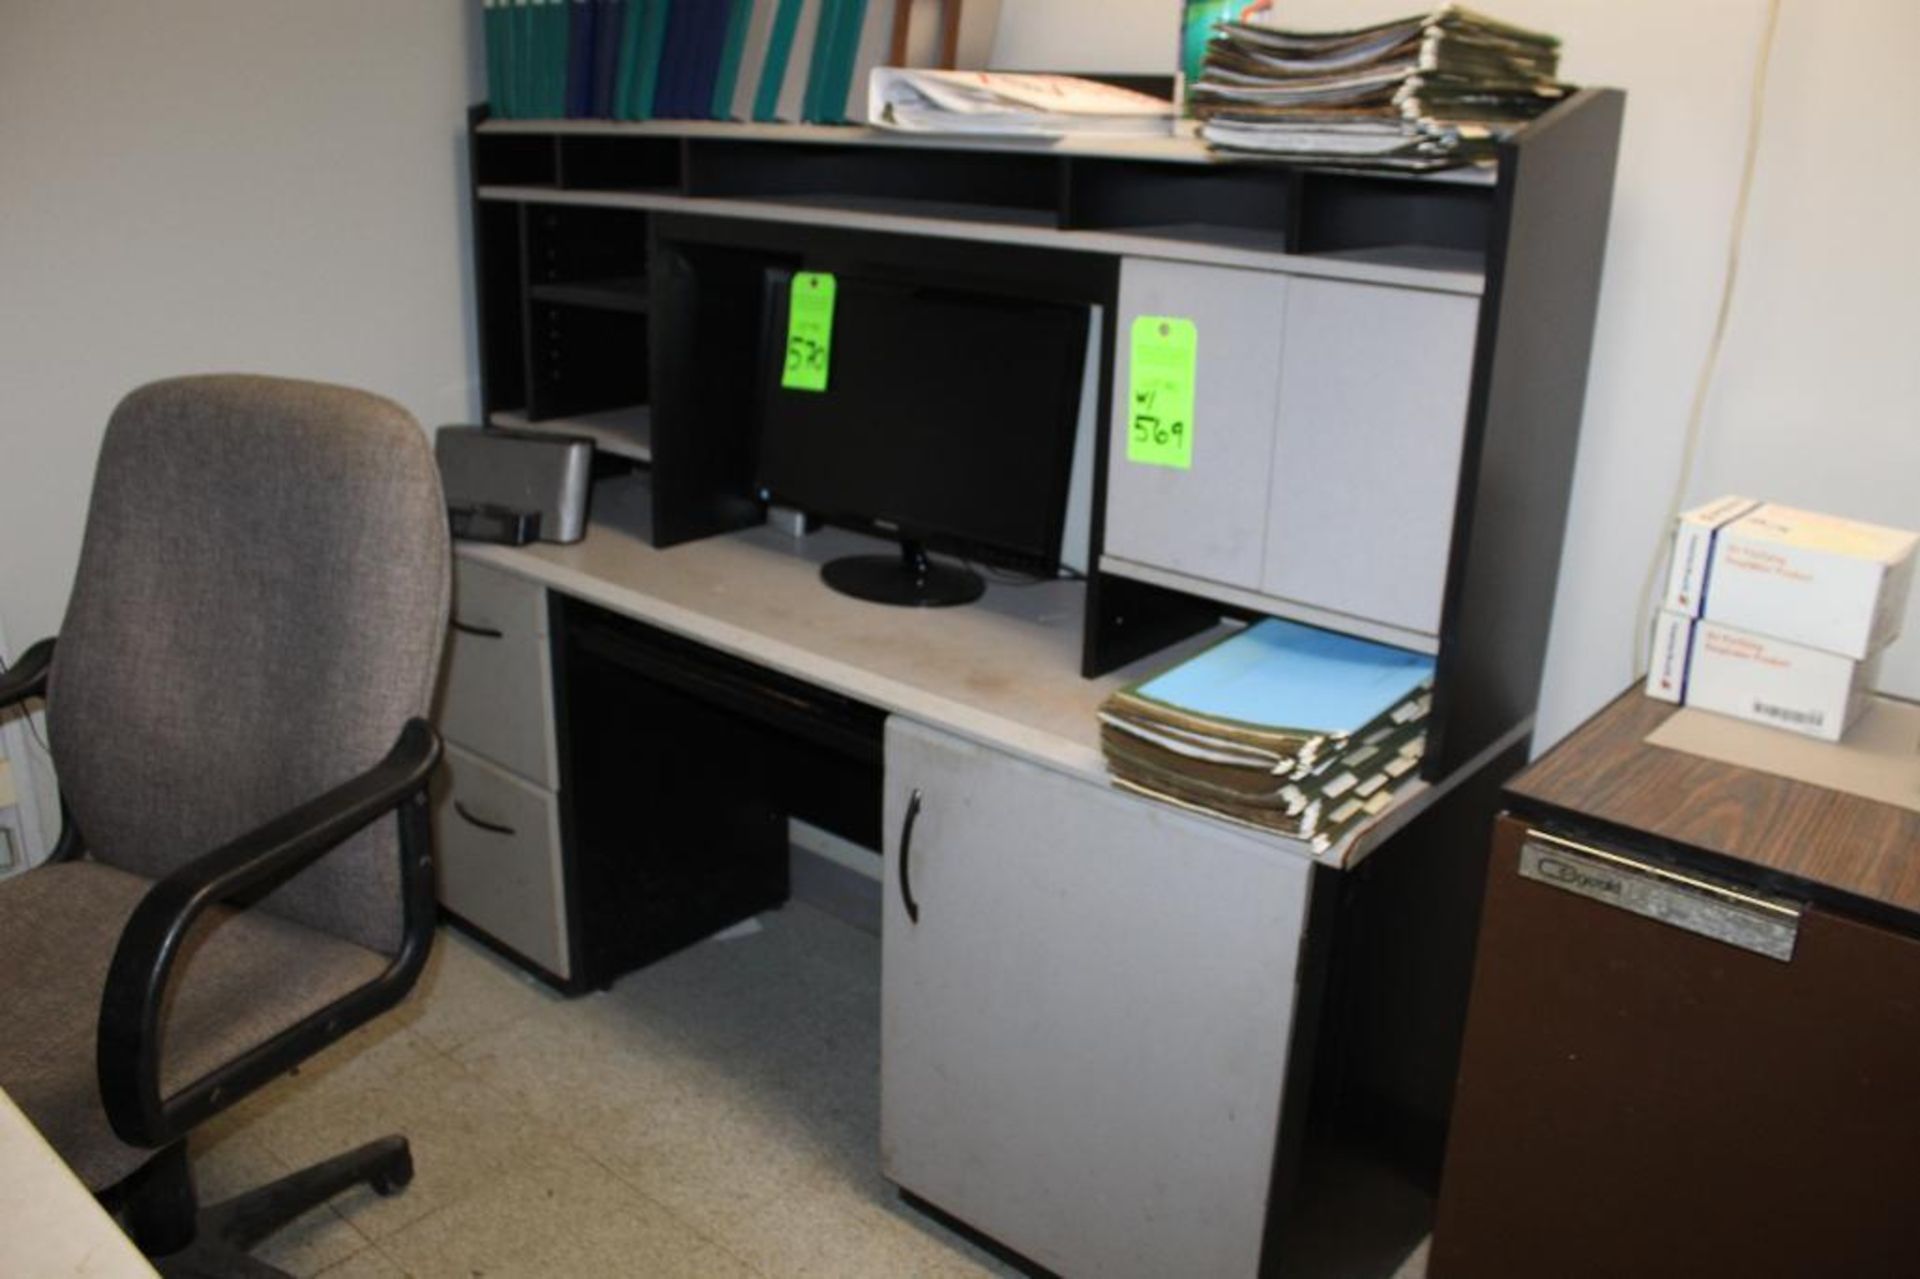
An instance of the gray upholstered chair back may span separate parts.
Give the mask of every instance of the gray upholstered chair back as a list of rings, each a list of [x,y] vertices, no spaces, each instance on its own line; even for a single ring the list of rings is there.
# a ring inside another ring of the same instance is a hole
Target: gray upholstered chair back
[[[443,498],[427,438],[405,409],[371,394],[321,384],[248,376],[205,376],[159,382],[129,394],[112,417],[102,446],[77,578],[57,647],[47,696],[50,739],[62,792],[93,859],[153,878],[366,770],[390,749],[407,718],[427,715],[444,638],[450,567]],[[388,954],[399,947],[402,901],[395,831],[391,820],[378,822],[273,894],[264,908]]]

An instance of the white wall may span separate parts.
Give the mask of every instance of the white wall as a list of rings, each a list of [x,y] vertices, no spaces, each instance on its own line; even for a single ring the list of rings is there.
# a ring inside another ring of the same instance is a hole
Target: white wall
[[[1823,5],[1794,0],[1783,8],[1742,276],[1691,498],[1736,491],[1907,528],[1920,527],[1920,174],[1902,112],[1872,108],[1873,85],[1900,85],[1920,44],[1920,4],[1854,1]],[[1920,697],[1920,597],[1918,592],[1880,674],[1883,688]]]
[[[195,371],[256,371],[347,381],[394,397],[430,425],[477,411],[468,345],[462,142],[465,104],[478,92],[464,0],[248,0],[8,0],[0,9],[0,394],[0,593],[6,631],[19,646],[57,630],[73,570],[96,450],[108,414],[120,395],[146,379]]]
[[[1181,26],[1179,0],[1001,0],[1001,10],[991,66],[1009,70],[1096,71],[1171,74],[1177,61]]]
[[[1912,147],[1898,94],[1920,34],[1920,7],[1909,0],[1786,0],[1776,40],[1742,274],[1688,503],[1735,490],[1907,527],[1920,526],[1920,179],[1907,159]],[[1685,419],[1718,301],[1766,0],[1490,0],[1478,9],[1562,35],[1567,79],[1627,89],[1627,113],[1583,433],[1536,740],[1541,747],[1564,734],[1632,679],[1638,600],[1678,475]],[[1007,0],[995,62],[1006,67],[1104,66],[1137,72],[1170,70],[1173,0]],[[1356,25],[1417,10],[1411,0],[1277,0],[1276,10],[1303,27]],[[1920,696],[1920,598],[1881,676],[1889,690]]]
[[[394,397],[430,426],[478,412],[470,348],[463,139],[465,104],[481,96],[475,5],[459,0],[5,0],[0,5],[0,626],[18,648],[57,631],[75,564],[95,456],[108,412],[126,390],[157,377],[200,371],[255,371],[345,381]]]

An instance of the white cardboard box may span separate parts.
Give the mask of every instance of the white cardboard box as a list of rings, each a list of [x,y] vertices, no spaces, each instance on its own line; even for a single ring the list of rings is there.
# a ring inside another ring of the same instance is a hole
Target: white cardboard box
[[[1663,609],[1711,619],[1751,632],[1863,660],[1898,636],[1912,580],[1920,535],[1739,497],[1725,497],[1683,514],[1678,522]]]
[[[1782,728],[1829,741],[1838,741],[1866,706],[1878,663],[1878,652],[1869,660],[1860,660],[1665,609],[1657,619],[1646,691],[1652,697]]]

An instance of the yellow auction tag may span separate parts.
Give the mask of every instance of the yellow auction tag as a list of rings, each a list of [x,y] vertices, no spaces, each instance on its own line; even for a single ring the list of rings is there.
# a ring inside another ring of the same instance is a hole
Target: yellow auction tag
[[[1184,469],[1192,468],[1194,391],[1196,382],[1197,330],[1192,320],[1178,317],[1140,316],[1133,321],[1130,337],[1130,377],[1128,415],[1127,457],[1130,462]]]
[[[836,285],[835,277],[828,273],[803,272],[794,274],[791,286],[786,351],[781,382],[782,388],[820,392],[827,389]]]

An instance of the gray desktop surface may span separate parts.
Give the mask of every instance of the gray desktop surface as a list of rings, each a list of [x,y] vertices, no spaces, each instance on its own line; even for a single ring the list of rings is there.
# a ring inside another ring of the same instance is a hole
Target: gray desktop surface
[[[1100,785],[1108,778],[1098,739],[1097,709],[1109,692],[1189,655],[1226,632],[1224,625],[1101,678],[1085,679],[1078,674],[1086,584],[1065,579],[1024,585],[994,581],[981,601],[957,608],[913,609],[868,603],[837,594],[819,580],[818,565],[841,555],[887,549],[879,539],[829,527],[800,538],[763,526],[662,550],[647,544],[648,494],[643,476],[598,485],[588,537],[574,545],[513,548],[463,543],[462,556],[827,689]],[[1450,788],[1443,784],[1412,783],[1376,824],[1320,854],[1319,861],[1349,866]],[[1276,849],[1311,856],[1305,843],[1269,835]]]

